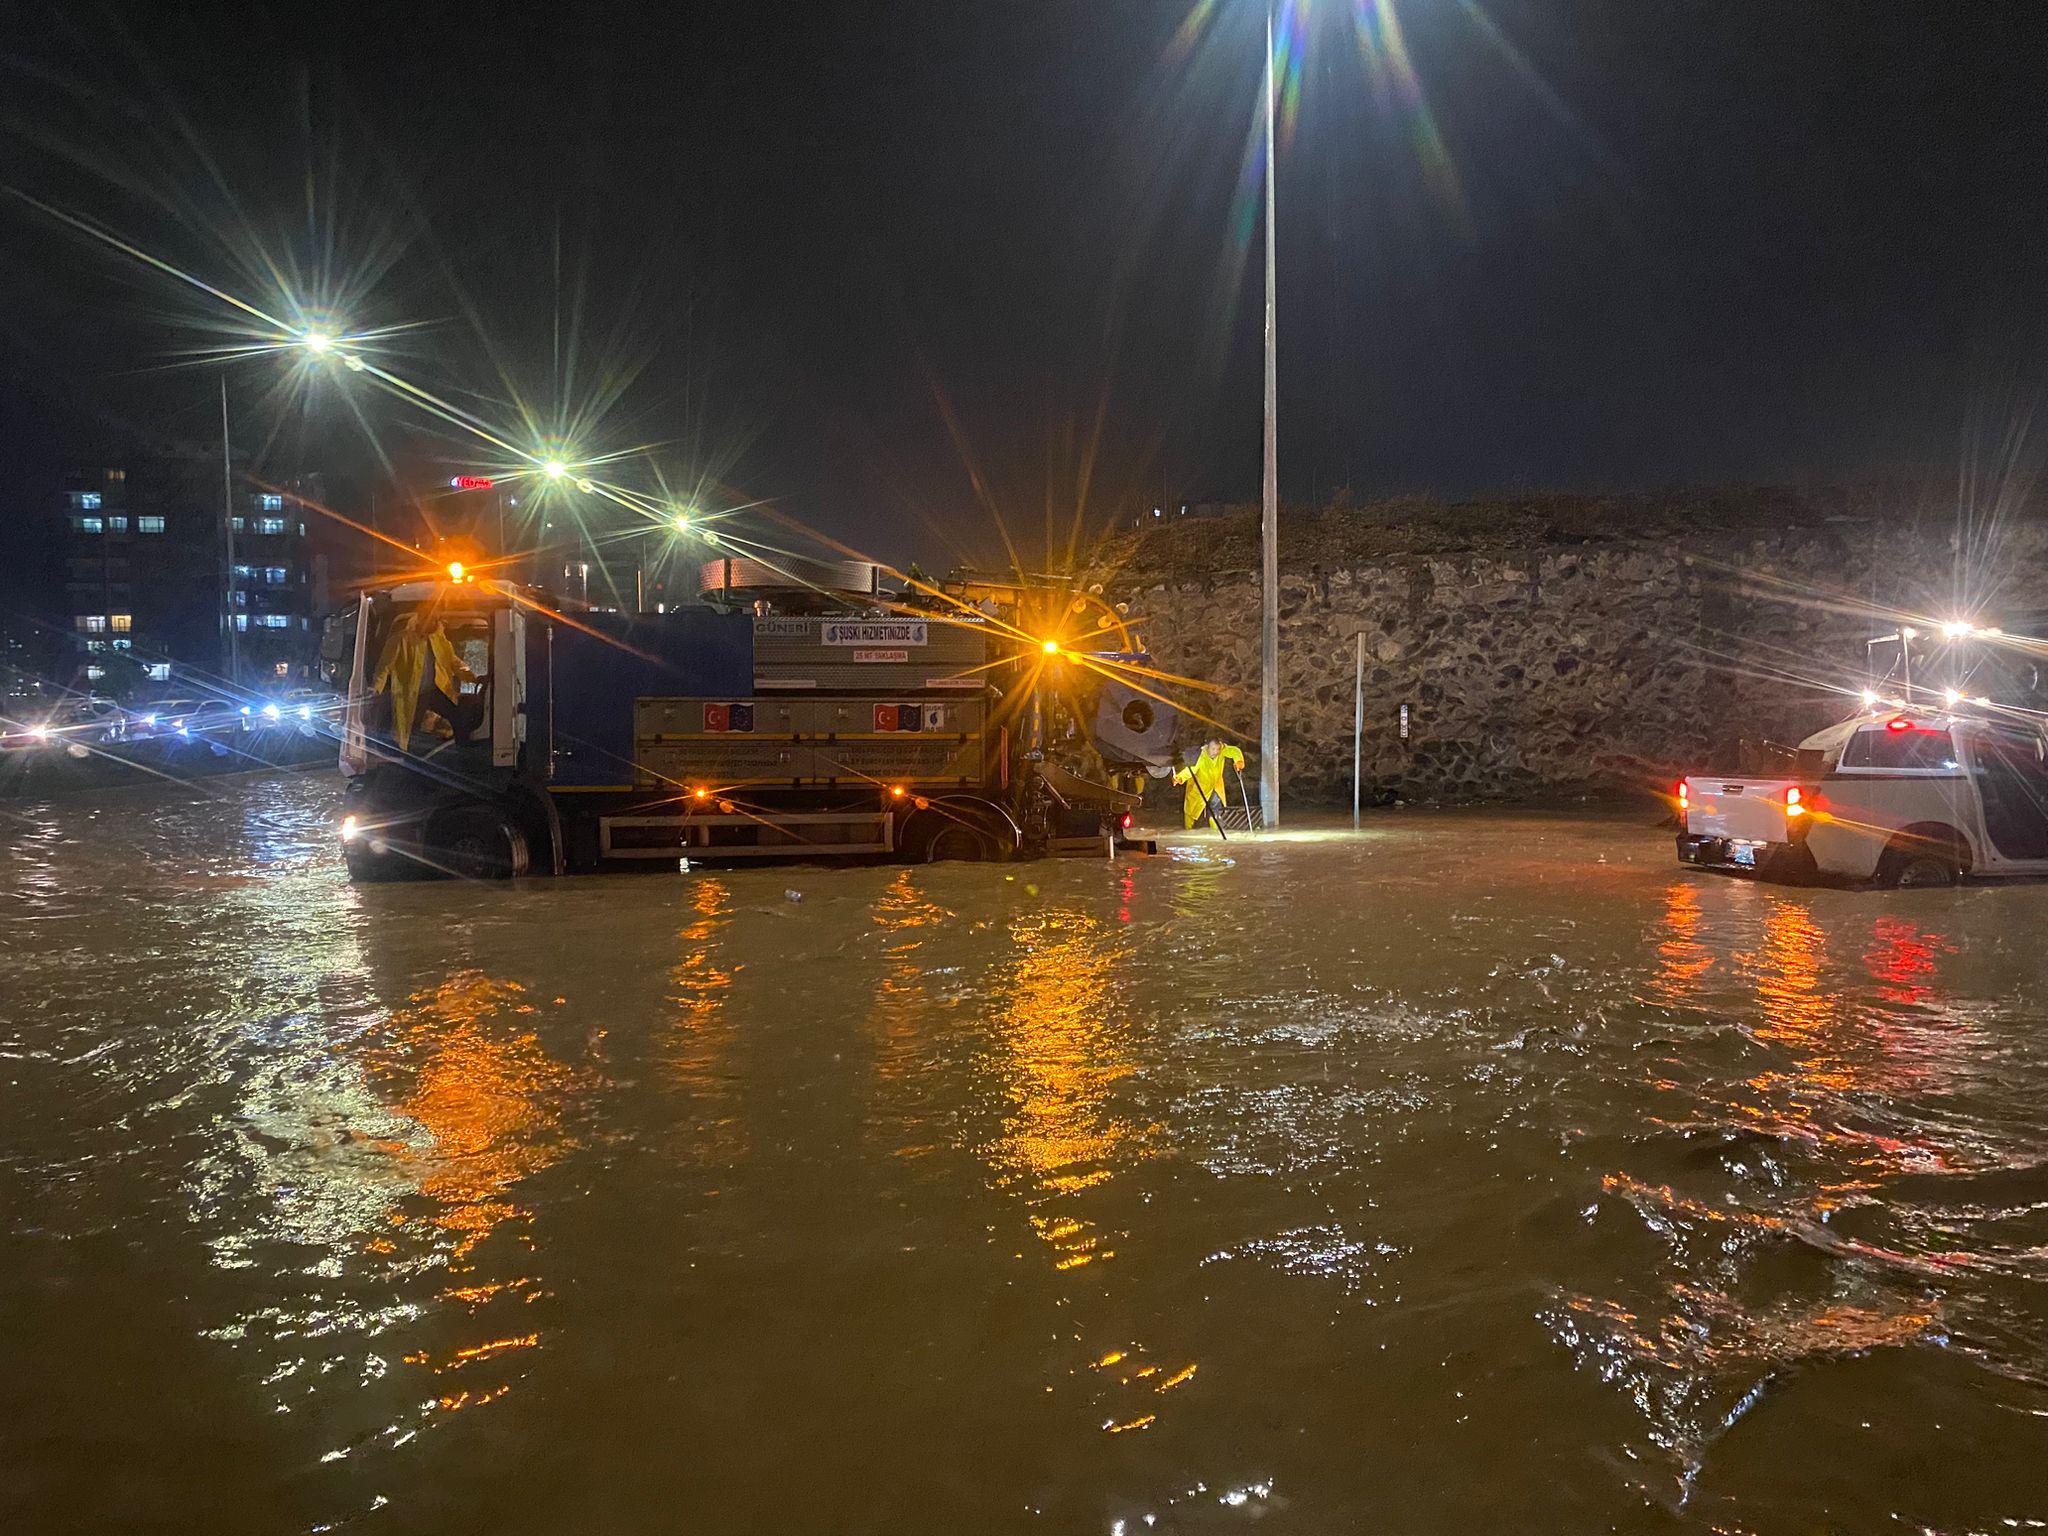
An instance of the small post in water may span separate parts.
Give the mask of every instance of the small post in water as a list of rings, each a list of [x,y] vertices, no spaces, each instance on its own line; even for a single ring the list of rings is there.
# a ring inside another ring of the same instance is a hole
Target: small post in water
[[[1365,637],[1362,629],[1357,636],[1357,648],[1354,723],[1354,764],[1353,829],[1359,830],[1362,781],[1363,688]]]

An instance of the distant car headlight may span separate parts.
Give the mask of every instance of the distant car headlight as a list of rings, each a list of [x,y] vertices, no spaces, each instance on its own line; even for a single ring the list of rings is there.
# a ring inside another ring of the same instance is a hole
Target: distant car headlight
[[[280,717],[280,711],[276,703],[267,703],[262,708],[261,712],[265,719],[276,722]]]

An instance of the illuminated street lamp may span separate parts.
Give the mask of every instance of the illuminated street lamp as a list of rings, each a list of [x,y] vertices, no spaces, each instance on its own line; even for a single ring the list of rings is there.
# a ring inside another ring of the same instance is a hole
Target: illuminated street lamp
[[[561,480],[567,472],[567,466],[559,460],[550,459],[541,464],[542,473],[550,480]]]

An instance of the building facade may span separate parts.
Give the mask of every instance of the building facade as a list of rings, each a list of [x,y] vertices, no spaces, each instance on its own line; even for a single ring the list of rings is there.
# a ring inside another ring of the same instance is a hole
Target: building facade
[[[163,448],[124,456],[121,462],[77,469],[67,475],[60,517],[73,686],[127,694],[179,677],[253,687],[309,677],[317,639],[317,617],[324,595],[320,563],[309,555],[304,516],[295,492],[235,489],[224,527],[220,456],[198,449]]]

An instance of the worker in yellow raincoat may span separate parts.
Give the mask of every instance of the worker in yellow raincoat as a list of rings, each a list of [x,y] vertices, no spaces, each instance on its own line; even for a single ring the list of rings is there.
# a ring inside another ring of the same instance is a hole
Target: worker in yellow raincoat
[[[1226,764],[1235,766],[1241,774],[1245,759],[1238,747],[1211,738],[1206,743],[1192,765],[1175,769],[1172,783],[1186,786],[1184,801],[1184,824],[1189,830],[1198,827],[1205,821],[1214,821],[1227,802],[1225,787]]]
[[[408,750],[415,726],[429,734],[466,741],[476,725],[475,710],[463,708],[461,685],[480,682],[457,653],[446,632],[444,620],[429,608],[423,607],[401,617],[392,627],[372,675],[371,695],[390,692],[392,734],[401,752]]]

